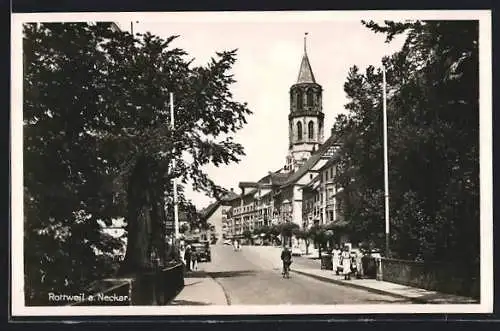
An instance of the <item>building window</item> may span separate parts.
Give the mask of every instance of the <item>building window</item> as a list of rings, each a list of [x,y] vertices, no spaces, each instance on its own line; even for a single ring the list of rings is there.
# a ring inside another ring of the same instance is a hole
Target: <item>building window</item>
[[[312,121],[311,120],[308,124],[308,135],[309,139],[313,139],[314,137],[314,122]]]
[[[307,105],[308,107],[312,107],[313,105],[313,92],[312,90],[308,90],[307,93],[306,98],[307,96]]]
[[[297,122],[297,136],[299,141],[302,140],[302,126],[301,122]]]
[[[302,93],[301,91],[297,91],[296,98],[296,106],[298,110],[301,110],[302,108],[303,98]]]

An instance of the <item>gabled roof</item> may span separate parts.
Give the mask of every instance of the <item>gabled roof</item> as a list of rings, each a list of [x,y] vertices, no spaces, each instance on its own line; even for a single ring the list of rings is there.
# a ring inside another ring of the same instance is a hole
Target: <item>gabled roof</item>
[[[202,209],[200,212],[201,217],[206,220],[207,219],[217,210],[217,208],[223,204],[223,202],[228,202],[233,200],[240,197],[240,196],[232,191],[227,191],[223,196],[216,201],[212,203],[208,206]]]
[[[321,145],[315,153],[311,155],[311,156],[303,165],[299,167],[299,169],[290,175],[287,179],[282,185],[281,187],[285,187],[296,182],[305,174],[314,167],[321,158],[336,141],[337,137],[332,135]]]

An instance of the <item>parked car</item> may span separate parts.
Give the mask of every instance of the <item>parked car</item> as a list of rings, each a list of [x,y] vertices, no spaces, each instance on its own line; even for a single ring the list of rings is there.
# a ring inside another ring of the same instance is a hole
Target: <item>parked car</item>
[[[197,253],[199,257],[199,261],[211,262],[211,251],[210,246],[208,241],[204,242],[200,242],[190,244],[195,248]]]
[[[291,252],[292,256],[300,256],[302,255],[302,251],[301,250],[298,246],[294,246],[293,248],[292,246]]]

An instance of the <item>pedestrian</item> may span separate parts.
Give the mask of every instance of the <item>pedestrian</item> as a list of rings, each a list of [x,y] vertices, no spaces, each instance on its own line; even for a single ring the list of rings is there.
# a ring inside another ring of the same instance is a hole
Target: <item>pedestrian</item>
[[[188,244],[186,247],[184,257],[186,267],[187,271],[191,271],[191,255],[192,251],[191,250],[191,246]]]
[[[281,253],[281,258],[283,267],[282,274],[288,276],[288,272],[291,264],[292,262],[292,257],[291,252],[286,245],[284,247]]]
[[[198,264],[199,254],[194,246],[193,248],[192,246],[191,254],[192,270],[196,271],[198,268]]]
[[[350,280],[351,270],[351,256],[348,245],[345,245],[341,256],[342,270],[344,277],[345,280]]]
[[[334,273],[338,274],[337,271],[340,264],[340,258],[341,252],[338,245],[335,245],[334,249],[332,251],[332,269]]]
[[[364,254],[363,255],[363,250],[364,249],[360,248],[356,256],[356,267],[357,275],[356,273],[357,278],[363,278],[363,266],[362,261]]]
[[[179,252],[181,260],[184,265],[186,265],[185,254],[186,249],[184,243],[181,243],[179,248]]]

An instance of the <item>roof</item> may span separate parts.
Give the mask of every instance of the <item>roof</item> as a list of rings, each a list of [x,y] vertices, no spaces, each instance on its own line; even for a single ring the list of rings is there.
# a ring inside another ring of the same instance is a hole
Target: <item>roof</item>
[[[222,201],[230,201],[235,199],[239,197],[239,195],[232,191],[229,191],[219,199]]]
[[[275,185],[281,185],[286,182],[290,175],[289,173],[279,173],[275,172],[277,173],[273,173],[269,176],[271,176],[271,183]]]
[[[217,209],[220,205],[220,201],[216,201],[205,208],[201,210],[200,214],[201,214],[202,219],[207,220]]]
[[[306,83],[312,83],[316,84],[315,78],[312,69],[306,52],[304,52],[299,71],[298,79],[297,80],[297,84]]]
[[[317,175],[312,179],[313,180],[302,188],[302,189],[306,189],[315,190],[317,185],[320,180],[321,177],[318,175]]]
[[[232,191],[228,191],[217,201],[212,203],[208,206],[202,209],[200,212],[202,219],[208,219],[217,209],[221,204],[222,202],[226,202],[231,201],[239,197],[240,196]]]
[[[255,188],[251,190],[243,195],[243,197],[247,197],[247,196],[255,194],[255,193],[259,190]]]
[[[287,179],[282,185],[282,187],[285,187],[296,182],[314,166],[328,150],[329,147],[333,145],[337,141],[337,137],[332,135],[322,144],[314,154],[312,154],[310,158],[301,166],[300,166],[298,170],[291,174]]]
[[[340,159],[340,155],[337,153],[336,153],[320,168],[320,171],[325,169],[325,168],[329,167],[334,164],[338,163],[339,159]]]

